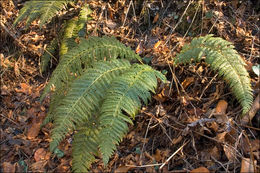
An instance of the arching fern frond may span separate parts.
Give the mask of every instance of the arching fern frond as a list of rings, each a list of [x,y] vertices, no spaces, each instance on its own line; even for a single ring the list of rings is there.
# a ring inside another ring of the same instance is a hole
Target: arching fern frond
[[[141,108],[142,100],[146,105],[151,96],[150,92],[154,92],[154,90],[157,86],[157,77],[164,81],[165,81],[165,77],[159,72],[146,65],[136,65],[138,64],[132,66],[130,70],[120,76],[119,78],[115,79],[111,85],[111,87],[108,91],[101,109],[100,123],[102,128],[100,134],[100,139],[102,139],[99,146],[102,154],[104,163],[106,164],[116,148],[116,146],[121,140],[124,135],[128,129],[126,122],[132,123],[131,119],[128,116],[124,115],[124,112],[134,118],[137,112]]]
[[[213,37],[212,35],[208,35],[208,36],[196,38],[192,40],[192,41],[189,45],[185,45],[182,50],[177,56],[175,60],[175,64],[183,63],[185,64],[191,62],[193,58],[193,60],[198,62],[205,56],[205,62],[209,64],[212,69],[218,72],[219,75],[223,77],[231,89],[232,92],[242,106],[243,110],[242,115],[248,112],[251,106],[253,100],[252,91],[249,74],[245,68],[245,63],[234,48],[234,47],[230,42],[226,41],[221,38]]]
[[[63,83],[70,80],[75,77],[75,73],[78,77],[85,68],[91,66],[92,62],[96,60],[114,59],[118,57],[123,58],[130,60],[134,60],[139,59],[140,61],[140,57],[136,54],[129,48],[125,47],[124,45],[114,38],[106,37],[101,38],[97,37],[92,37],[87,40],[81,40],[81,43],[77,47],[77,48],[70,51],[66,54],[64,56],[53,73],[51,78],[44,91],[41,97],[42,100],[51,90],[51,88],[55,88],[56,90],[61,89]]]
[[[79,79],[74,80],[67,95],[61,101],[59,105],[54,105],[58,107],[52,112],[54,119],[54,128],[52,131],[52,141],[50,144],[50,148],[52,152],[64,138],[67,133],[71,130],[75,130],[78,124],[84,124],[84,122],[88,122],[94,110],[96,110],[100,105],[100,100],[104,98],[105,92],[108,88],[111,81],[119,75],[123,71],[130,68],[130,63],[125,60],[114,60],[110,62],[103,62],[103,61],[95,63],[92,68],[88,69]]]
[[[26,23],[26,27],[28,27],[31,23],[33,21],[39,18],[40,20],[40,27],[42,27],[42,26],[50,21],[50,19],[56,15],[58,11],[62,10],[66,5],[68,3],[74,1],[72,0],[30,0],[32,1],[27,1],[24,5],[24,6],[20,11],[18,16],[14,22],[14,26],[15,25],[19,22],[27,18]]]

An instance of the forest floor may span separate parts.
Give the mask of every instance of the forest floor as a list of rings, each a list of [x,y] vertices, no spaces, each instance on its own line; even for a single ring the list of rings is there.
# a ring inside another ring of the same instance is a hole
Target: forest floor
[[[160,86],[149,105],[143,107],[141,111],[134,120],[134,125],[129,125],[129,131],[106,167],[98,157],[91,169],[94,172],[218,172],[260,172],[260,139],[259,84],[260,14],[258,1],[188,1],[179,0],[147,1],[100,1],[91,0],[87,3],[92,10],[91,19],[87,24],[87,30],[88,36],[114,36],[120,41],[134,50],[150,65],[166,74],[169,84]],[[57,59],[52,59],[51,66],[42,75],[39,69],[40,59],[46,46],[52,38],[58,35],[57,31],[62,21],[74,17],[78,6],[70,7],[68,14],[60,14],[50,23],[43,28],[39,27],[38,21],[34,21],[26,31],[24,23],[20,23],[17,27],[12,27],[13,23],[25,1],[21,0],[1,0],[0,5],[1,20],[0,41],[0,78],[1,82],[0,111],[0,140],[1,172],[71,172],[71,137],[67,138],[59,147],[60,151],[59,155],[50,154],[49,148],[51,124],[40,129],[42,121],[48,112],[49,102],[49,96],[41,103],[39,98],[52,72],[58,63]],[[213,34],[233,43],[236,49],[246,63],[246,68],[250,74],[254,97],[254,102],[249,115],[252,121],[241,121],[241,106],[230,92],[229,88],[223,80],[203,62],[192,65],[173,67],[174,58],[184,44],[189,43],[193,37],[203,36],[208,34]]]

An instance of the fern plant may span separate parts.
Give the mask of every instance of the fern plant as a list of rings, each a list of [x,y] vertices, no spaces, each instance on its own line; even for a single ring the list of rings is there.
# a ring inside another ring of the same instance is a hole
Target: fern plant
[[[175,60],[175,64],[177,65],[181,63],[187,64],[193,60],[196,62],[198,62],[205,57],[205,62],[210,65],[210,66],[215,72],[216,70],[221,77],[222,75],[224,79],[230,87],[232,92],[237,99],[241,105],[243,109],[242,114],[243,115],[248,112],[251,107],[253,100],[252,89],[251,87],[249,74],[245,68],[245,63],[234,48],[234,46],[229,42],[221,38],[215,37],[212,35],[208,35],[206,36],[193,39],[190,44],[184,46],[181,51],[177,56]]]
[[[114,38],[105,37],[101,38],[97,37],[92,37],[87,40],[83,40],[77,45],[75,49],[70,49],[60,60],[60,61],[43,93],[42,98],[51,91],[54,91],[52,97],[49,112],[43,124],[53,121],[54,127],[51,133],[52,140],[50,144],[50,150],[53,152],[66,135],[73,131],[75,132],[73,143],[73,164],[72,169],[76,172],[86,172],[94,161],[96,156],[102,156],[105,165],[128,130],[128,123],[133,123],[132,121],[143,103],[147,105],[152,93],[157,86],[157,78],[166,81],[165,77],[159,72],[146,65],[141,64],[131,64],[130,61],[137,60],[141,58],[130,49],[126,47]],[[230,86],[234,94],[242,105],[244,114],[249,109],[252,102],[252,91],[248,74],[245,69],[243,61],[230,43],[220,38],[215,38],[210,35],[192,40],[191,44],[184,47],[180,54],[177,55],[175,63],[188,63],[193,59],[198,62],[202,57],[206,57],[205,61],[210,64],[213,69],[218,71],[224,78]]]
[[[54,127],[51,133],[52,140],[50,144],[50,150],[53,152],[66,135],[73,131],[76,131],[73,143],[73,165],[72,169],[76,172],[84,172],[88,170],[92,162],[95,161],[95,156],[102,155],[105,165],[116,148],[116,146],[122,139],[128,129],[127,123],[131,123],[143,103],[147,104],[151,96],[157,86],[157,78],[166,81],[164,75],[148,66],[143,64],[131,64],[130,61],[141,60],[139,56],[130,49],[126,47],[114,38],[105,37],[101,38],[97,37],[92,37],[87,40],[81,40],[80,44],[74,49],[68,51],[60,61],[43,93],[42,98],[52,90],[54,91],[52,97],[49,111],[43,125],[53,120]]]

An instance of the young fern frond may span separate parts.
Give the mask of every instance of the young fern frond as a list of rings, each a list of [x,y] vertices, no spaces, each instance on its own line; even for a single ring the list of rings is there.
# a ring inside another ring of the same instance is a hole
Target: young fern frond
[[[99,121],[102,128],[100,134],[100,139],[102,139],[99,146],[102,154],[104,163],[106,164],[116,148],[116,146],[122,139],[128,129],[127,122],[132,123],[131,119],[128,116],[124,115],[124,112],[134,118],[136,114],[140,108],[143,101],[146,105],[151,96],[150,92],[154,92],[154,90],[157,86],[157,77],[164,81],[165,81],[165,77],[159,72],[146,65],[139,65],[137,64],[132,66],[130,70],[123,74],[118,78],[113,81],[110,88],[107,93],[101,108],[100,119]]]
[[[82,124],[89,121],[94,110],[95,110],[100,106],[100,102],[104,96],[109,86],[111,81],[121,74],[126,69],[130,68],[130,63],[125,60],[114,60],[110,62],[98,62],[92,66],[93,68],[88,69],[84,74],[73,82],[68,93],[62,100],[55,110],[52,112],[54,119],[54,128],[52,131],[52,140],[50,146],[51,151],[55,151],[54,150],[64,138],[67,133],[71,130],[75,130],[77,125]]]
[[[231,89],[232,92],[241,105],[243,109],[242,114],[243,115],[248,112],[251,107],[253,100],[252,89],[251,87],[249,74],[245,68],[245,63],[234,48],[234,47],[231,43],[220,38],[213,37],[212,34],[204,37],[200,37],[192,40],[192,41],[189,45],[185,45],[180,53],[176,56],[175,64],[185,63],[184,64],[188,63],[192,61],[192,59],[197,62],[201,60],[205,56],[205,62],[210,65],[213,70],[217,71],[219,75],[223,77]]]
[[[68,3],[74,1],[72,0],[30,0],[32,1],[27,1],[24,5],[24,6],[20,11],[18,16],[14,22],[14,25],[25,19],[27,19],[26,22],[26,27],[27,27],[35,20],[39,18],[40,20],[40,27],[47,23],[56,15],[58,11],[62,10]]]
[[[118,57],[123,58],[130,60],[136,60],[136,59],[140,60],[140,57],[134,53],[131,49],[126,47],[121,43],[114,38],[105,37],[101,38],[97,37],[92,37],[87,40],[81,40],[81,43],[77,47],[77,48],[70,51],[64,55],[57,67],[53,73],[51,78],[44,91],[41,98],[42,99],[50,92],[52,87],[56,90],[62,89],[62,86],[65,82],[75,78],[75,73],[78,77],[83,72],[84,68],[91,66],[92,62],[99,60],[114,59]]]

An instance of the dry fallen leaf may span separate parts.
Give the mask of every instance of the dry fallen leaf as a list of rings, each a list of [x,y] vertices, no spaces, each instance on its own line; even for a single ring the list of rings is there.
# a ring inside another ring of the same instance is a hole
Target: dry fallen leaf
[[[14,173],[15,171],[15,165],[10,163],[11,162],[3,162],[2,165],[2,171],[5,173]]]
[[[225,142],[225,137],[227,134],[227,132],[223,132],[218,134],[217,134],[216,138],[215,136],[216,140],[217,140],[221,142]]]
[[[225,100],[220,100],[217,105],[215,111],[216,114],[226,114],[226,111],[228,104]]]
[[[210,173],[210,172],[207,168],[203,167],[199,167],[199,168],[194,169],[189,172],[191,173]]]
[[[159,13],[156,13],[156,16],[154,18],[153,23],[156,23],[158,21],[159,17]]]
[[[24,83],[20,83],[20,85],[21,89],[17,89],[16,87],[15,91],[19,93],[23,93],[29,95],[32,93],[31,85],[30,87],[28,84]]]
[[[143,48],[142,43],[141,41],[136,48],[135,51],[137,54],[141,54],[143,52]]]
[[[34,154],[34,158],[36,162],[43,160],[44,160],[47,153],[44,148],[39,148],[39,150],[38,148]]]
[[[41,116],[34,116],[32,123],[32,125],[29,129],[27,135],[28,139],[31,139],[29,140],[33,139],[38,136],[40,130],[40,126],[41,126],[43,119],[43,115],[45,115],[40,113],[39,115]]]
[[[234,161],[236,157],[236,152],[234,148],[230,146],[226,145],[223,146],[223,147],[225,154],[227,157],[229,161]]]
[[[113,172],[116,173],[127,173],[130,169],[134,168],[131,166],[120,166]]]
[[[211,156],[215,158],[217,160],[219,160],[221,157],[221,153],[218,148],[217,146],[213,146],[215,147],[211,149],[210,152]]]
[[[15,62],[14,65],[14,69],[15,75],[17,78],[20,74],[20,70],[18,64],[18,62]]]
[[[30,166],[33,172],[45,172],[46,171],[45,168],[44,168],[47,163],[47,161],[43,160],[44,161],[39,161],[34,163]]]
[[[157,41],[153,47],[153,49],[157,49],[160,45],[162,42],[163,41],[158,40],[160,41]]]
[[[248,142],[245,138],[242,138],[242,142],[243,140],[242,144],[241,144],[244,151],[244,152],[248,153],[251,151],[249,150],[254,151],[258,151],[260,148],[260,140],[258,139],[250,140],[250,145]]]
[[[194,83],[194,77],[188,77],[181,83],[184,89],[186,89],[193,81]]]
[[[228,118],[226,114],[226,111],[228,104],[225,100],[220,100],[217,105],[215,111],[215,115],[214,115],[217,119],[218,121],[222,123],[226,123],[229,122]]]
[[[157,162],[160,162],[162,158],[161,153],[162,152],[158,149],[157,148],[154,156],[153,156]]]
[[[247,158],[243,158],[241,164],[241,168],[240,173],[254,173],[254,167],[251,159]],[[255,166],[257,163],[256,159],[254,162]]]
[[[250,110],[249,111],[243,118],[241,121],[242,124],[246,124],[250,122],[254,117],[259,109],[260,109],[260,103],[259,105],[260,98],[259,100],[260,96],[258,93],[258,95],[255,99]]]
[[[28,131],[27,135],[28,139],[31,139],[29,140],[33,139],[38,136],[38,134],[40,130],[41,123],[33,123],[31,127]]]

